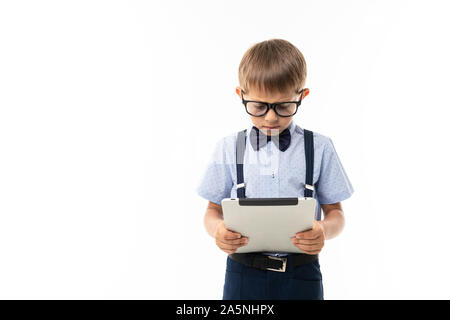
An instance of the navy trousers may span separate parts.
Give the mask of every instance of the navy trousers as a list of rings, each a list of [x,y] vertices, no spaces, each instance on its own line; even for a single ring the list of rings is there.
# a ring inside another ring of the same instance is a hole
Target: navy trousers
[[[250,300],[281,299],[286,300],[293,299],[316,300],[323,300],[323,294],[322,273],[321,275],[319,260],[306,264],[298,266],[294,268],[288,259],[285,272],[279,272],[248,267],[232,259],[228,255],[227,260],[224,288],[223,289],[223,300]]]

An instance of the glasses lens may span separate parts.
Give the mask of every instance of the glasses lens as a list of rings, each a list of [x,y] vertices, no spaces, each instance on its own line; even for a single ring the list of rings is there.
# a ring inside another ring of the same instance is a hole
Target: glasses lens
[[[284,116],[289,116],[294,114],[296,110],[297,106],[296,103],[283,103],[285,104],[278,105],[276,106],[276,110],[279,115]]]
[[[256,102],[248,102],[247,105],[247,110],[251,115],[258,116],[262,115],[266,112],[267,106],[263,104]]]

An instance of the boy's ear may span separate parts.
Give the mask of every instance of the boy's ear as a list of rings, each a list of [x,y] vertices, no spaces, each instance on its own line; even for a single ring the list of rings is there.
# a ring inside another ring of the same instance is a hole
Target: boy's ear
[[[310,90],[307,88],[306,87],[303,91],[303,96],[302,100],[304,98],[309,94]]]
[[[241,89],[238,85],[236,88],[236,92],[239,97],[240,99],[242,95],[241,94]]]

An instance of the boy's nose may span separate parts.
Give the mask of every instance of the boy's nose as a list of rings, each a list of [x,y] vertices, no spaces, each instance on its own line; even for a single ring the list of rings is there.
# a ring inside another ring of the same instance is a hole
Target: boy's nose
[[[276,120],[278,117],[273,109],[270,109],[267,113],[265,117],[265,120]]]

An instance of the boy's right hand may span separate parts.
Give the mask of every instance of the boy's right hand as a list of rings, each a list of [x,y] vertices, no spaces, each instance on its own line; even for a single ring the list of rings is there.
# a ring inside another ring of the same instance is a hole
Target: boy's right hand
[[[223,220],[217,225],[214,235],[215,241],[216,239],[216,244],[220,249],[229,254],[234,253],[239,247],[244,246],[248,243],[248,237],[242,237],[240,233],[233,232],[227,229]]]

